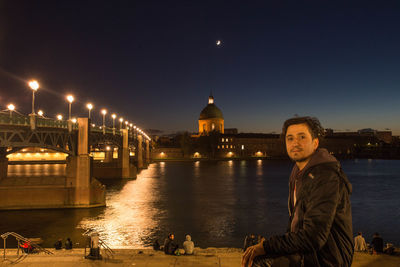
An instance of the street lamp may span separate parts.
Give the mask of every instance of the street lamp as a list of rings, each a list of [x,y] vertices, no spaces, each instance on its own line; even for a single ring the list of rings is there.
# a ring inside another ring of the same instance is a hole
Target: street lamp
[[[94,106],[90,103],[89,103],[85,106],[87,107],[89,111],[88,116],[89,120],[91,117],[91,111],[93,107]]]
[[[127,129],[129,122],[127,121],[125,121],[125,129]]]
[[[115,118],[118,116],[116,114],[112,114],[111,116],[113,120],[113,129],[115,129]]]
[[[122,130],[122,124],[124,119],[122,117],[119,119],[120,123],[120,130]]]
[[[103,128],[105,128],[105,115],[107,114],[107,110],[106,109],[102,109],[101,112],[103,116]]]
[[[64,117],[60,114],[57,115],[57,120],[62,120],[63,118]]]
[[[72,95],[68,95],[67,98],[67,99],[69,103],[69,120],[71,120],[71,107],[73,100],[74,102],[74,97]]]
[[[30,80],[28,84],[29,86],[32,90],[32,113],[30,114],[35,114],[34,107],[34,103],[35,93],[39,88],[39,84],[36,80],[32,80],[31,82]]]
[[[15,106],[13,104],[9,104],[7,107],[10,112],[10,118],[12,118],[12,111],[16,110],[15,109]]]
[[[39,110],[38,113],[38,115],[43,117],[44,114],[42,110]]]

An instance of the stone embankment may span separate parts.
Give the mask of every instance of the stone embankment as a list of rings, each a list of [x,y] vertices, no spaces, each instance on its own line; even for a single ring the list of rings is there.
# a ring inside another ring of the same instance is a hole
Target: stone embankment
[[[0,266],[23,266],[32,267],[53,266],[62,267],[71,266],[75,267],[86,266],[108,266],[163,267],[169,266],[192,267],[206,267],[210,266],[227,267],[241,267],[241,262],[242,250],[237,248],[209,248],[205,249],[195,248],[195,255],[189,256],[174,256],[166,255],[162,252],[149,249],[116,249],[113,257],[105,257],[103,252],[103,259],[96,261],[84,259],[84,249],[80,249],[54,251],[54,249],[49,249],[54,255],[36,254],[24,255],[21,257],[17,257],[17,249],[7,249],[6,260],[3,260],[3,250],[0,250]],[[360,253],[356,252],[354,256],[353,267],[365,267],[369,266],[390,267],[400,267],[400,256],[378,255],[372,255],[365,253]]]

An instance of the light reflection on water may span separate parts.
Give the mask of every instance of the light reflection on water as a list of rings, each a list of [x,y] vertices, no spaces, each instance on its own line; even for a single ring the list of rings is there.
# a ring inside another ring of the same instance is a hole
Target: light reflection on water
[[[151,167],[141,172],[137,180],[126,183],[122,190],[115,194],[109,194],[106,200],[107,206],[103,214],[93,218],[84,218],[78,226],[86,230],[90,229],[98,232],[103,240],[112,247],[126,247],[139,248],[143,247],[145,243],[148,243],[148,237],[152,236],[158,223],[154,218],[162,212],[150,204],[159,201],[159,196],[155,191],[155,185],[154,180],[156,168]],[[160,164],[162,170],[165,164]]]
[[[31,177],[52,176],[65,176],[66,174],[66,164],[25,164],[23,165],[8,165],[8,176],[11,177]]]

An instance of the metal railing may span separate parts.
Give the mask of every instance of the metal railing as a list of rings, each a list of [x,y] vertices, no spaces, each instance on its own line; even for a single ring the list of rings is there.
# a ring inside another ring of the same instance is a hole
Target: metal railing
[[[106,256],[110,258],[110,257],[113,258],[115,253],[100,237],[99,239],[99,247],[102,248],[106,255]],[[93,230],[89,229],[82,234],[86,236],[87,236],[89,241],[85,246],[84,254],[85,254],[84,256],[86,256],[86,253],[87,246],[89,243],[89,249],[90,247],[90,236],[93,232]]]
[[[19,255],[19,251],[21,248],[21,241],[25,242],[31,245],[32,248],[36,249],[36,251],[45,253],[46,254],[53,254],[52,252],[38,245],[33,242],[28,238],[26,238],[14,232],[8,232],[1,235],[1,239],[2,237],[4,242],[4,247],[3,258],[5,261],[6,257],[6,239],[10,236],[12,236],[16,238],[18,246],[17,253],[18,257]]]

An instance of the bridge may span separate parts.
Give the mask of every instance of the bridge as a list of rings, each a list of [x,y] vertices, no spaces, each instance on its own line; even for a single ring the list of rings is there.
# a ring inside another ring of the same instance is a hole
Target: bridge
[[[144,132],[133,127],[124,127],[114,128],[106,127],[103,119],[103,126],[96,126],[90,122],[89,118],[70,119],[66,121],[47,118],[32,113],[28,116],[14,112],[4,112],[0,113],[0,196],[0,209],[46,208],[87,207],[105,206],[105,187],[96,180],[96,178],[108,178],[112,177],[127,178],[135,178],[137,169],[145,168],[150,161],[150,139]],[[29,147],[37,147],[49,149],[67,154],[66,165],[66,178],[63,185],[45,186],[7,185],[8,155]],[[91,153],[99,150],[105,152],[105,157],[102,163],[94,162]],[[113,160],[114,150],[118,150],[118,160]],[[134,153],[134,157],[129,156]]]

